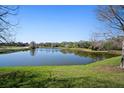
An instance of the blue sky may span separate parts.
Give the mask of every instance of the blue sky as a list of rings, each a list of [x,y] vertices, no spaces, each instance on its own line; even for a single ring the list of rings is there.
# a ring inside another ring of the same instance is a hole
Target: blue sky
[[[70,41],[89,40],[90,38],[91,33],[96,30],[97,30],[98,22],[96,18],[96,14],[95,9],[96,11],[96,6],[20,6],[19,12],[17,18],[19,21],[19,23],[16,35],[16,41],[25,42],[35,41],[36,42],[55,42]]]

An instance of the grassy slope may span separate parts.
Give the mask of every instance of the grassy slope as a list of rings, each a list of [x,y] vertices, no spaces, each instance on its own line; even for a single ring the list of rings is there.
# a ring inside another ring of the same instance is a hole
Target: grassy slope
[[[116,57],[101,61],[86,65],[82,65],[66,66],[40,66],[18,67],[1,67],[0,70],[0,87],[124,87],[124,70],[119,69],[120,57]]]
[[[60,49],[64,49],[75,50],[83,51],[90,52],[99,52],[97,53],[101,52],[99,53],[103,52],[103,53],[108,51],[96,51],[91,49],[83,48],[62,48]]]
[[[0,53],[6,53],[19,51],[29,50],[29,47],[12,47],[8,46],[10,47],[1,47],[0,49]]]
[[[75,50],[87,52],[94,53],[107,53],[120,55],[121,53],[121,51],[119,50],[115,50],[103,51],[98,51],[90,49],[84,48],[62,48],[60,49],[64,49],[68,50],[66,49],[71,50]]]

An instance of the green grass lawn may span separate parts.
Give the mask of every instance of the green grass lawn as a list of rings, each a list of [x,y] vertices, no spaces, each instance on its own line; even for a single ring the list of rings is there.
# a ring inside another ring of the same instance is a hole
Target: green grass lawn
[[[27,47],[15,47],[11,46],[13,47],[9,46],[7,47],[0,47],[0,53],[8,53],[12,52],[21,51],[29,50],[31,48]]]
[[[124,87],[124,70],[120,69],[119,67],[120,61],[120,57],[115,57],[101,61],[85,65],[64,66],[33,66],[15,67],[0,67],[0,87],[65,87],[63,88],[72,87],[112,87]]]

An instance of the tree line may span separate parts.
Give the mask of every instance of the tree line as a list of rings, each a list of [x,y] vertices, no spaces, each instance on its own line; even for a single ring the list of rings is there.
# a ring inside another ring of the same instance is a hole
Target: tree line
[[[52,48],[57,47],[72,48],[85,48],[95,50],[100,50],[98,51],[103,50],[121,50],[122,48],[122,43],[124,36],[118,36],[116,37],[112,37],[104,40],[100,40],[93,42],[95,41],[83,41],[83,40],[76,42],[63,42],[59,43],[55,42],[57,43],[48,42],[44,43],[39,43],[35,45],[38,47],[51,47]]]
[[[4,43],[0,43],[0,46],[12,46],[23,47],[27,47],[29,46],[33,48],[38,47],[46,47],[55,48],[59,47],[70,48],[85,48],[95,50],[121,50],[122,48],[122,43],[124,36],[119,36],[115,37],[109,38],[105,40],[93,41],[83,41],[83,40],[76,42],[59,42],[61,43],[55,42],[57,43],[53,42],[55,43],[50,42],[42,43],[36,43],[33,41],[29,43],[27,41],[26,43],[20,42],[16,42]]]

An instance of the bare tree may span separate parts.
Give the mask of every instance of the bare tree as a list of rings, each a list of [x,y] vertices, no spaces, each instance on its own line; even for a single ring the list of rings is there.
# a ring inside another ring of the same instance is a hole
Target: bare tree
[[[99,20],[107,23],[110,27],[124,32],[124,6],[119,5],[115,6],[114,5],[111,5],[107,6],[99,6],[98,9],[98,18]]]
[[[116,35],[120,35],[118,34],[120,33],[123,34],[124,36],[124,6],[122,5],[115,5],[117,6],[113,5],[108,5],[110,6],[98,6],[98,12],[97,10],[98,18],[98,19],[108,25],[108,27],[112,29],[112,34]],[[122,43],[122,58],[120,67],[123,68],[124,68],[124,40]],[[115,33],[116,31],[119,32],[119,33]]]
[[[103,39],[105,38],[106,40],[107,35],[106,37],[106,33],[97,32],[93,32],[91,38],[92,49],[95,50],[102,50],[103,48]]]
[[[95,47],[96,49],[96,45],[98,38],[97,40],[97,36],[96,32],[93,32],[91,36],[91,46],[92,44],[91,48],[96,50]]]
[[[16,24],[14,24],[10,21],[11,17],[17,15],[18,6],[6,6],[0,5],[0,41],[1,43],[5,42],[9,42],[11,37],[12,37],[13,26],[14,28]]]

